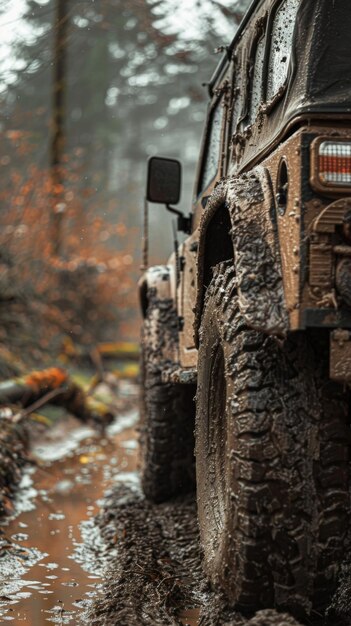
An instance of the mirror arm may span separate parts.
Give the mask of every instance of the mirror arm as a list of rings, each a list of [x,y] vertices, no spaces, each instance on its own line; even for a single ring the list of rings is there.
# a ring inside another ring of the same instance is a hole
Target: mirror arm
[[[191,215],[187,216],[188,217],[184,216],[182,212],[175,208],[170,206],[171,205],[167,204],[166,205],[167,210],[177,215],[177,226],[178,230],[183,232],[187,234],[191,234],[191,227],[192,219]]]

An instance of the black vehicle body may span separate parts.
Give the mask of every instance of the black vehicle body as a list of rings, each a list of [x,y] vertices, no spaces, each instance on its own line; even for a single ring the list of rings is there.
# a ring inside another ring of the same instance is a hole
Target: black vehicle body
[[[350,516],[350,442],[351,326],[351,36],[351,3],[347,0],[257,0],[252,3],[208,85],[210,100],[195,184],[191,218],[178,221],[189,236],[167,264],[148,269],[140,281],[143,323],[144,385],[143,483],[146,495],[159,501],[191,484],[183,475],[189,472],[189,451],[193,444],[191,436],[183,437],[187,414],[194,421],[193,403],[186,405],[184,388],[188,385],[196,395],[195,447],[198,511],[205,570],[213,584],[222,586],[232,603],[249,612],[261,606],[277,606],[301,614],[324,609],[335,586],[345,548]],[[169,163],[160,189],[167,205],[167,175],[172,196],[179,165]],[[157,491],[159,476],[169,472],[172,480]],[[183,410],[175,409],[175,398],[181,401]]]
[[[254,61],[255,43],[259,35],[264,31],[270,36],[275,11],[281,4],[280,0],[272,4],[268,15],[266,1],[258,0],[253,2],[234,39],[215,72],[209,84],[210,95],[213,95],[234,54],[234,89],[236,88],[235,79],[237,67],[241,64],[243,78],[238,96],[242,104],[238,118],[233,125],[233,143],[245,141],[239,164],[240,170],[257,161],[265,153],[272,150],[272,146],[296,125],[306,120],[311,121],[332,119],[334,124],[341,124],[351,118],[351,44],[349,33],[351,18],[351,4],[346,0],[329,1],[321,0],[302,0],[296,17],[289,72],[284,86],[272,101],[268,99],[266,90],[269,56],[266,48],[262,80],[262,97],[260,111],[262,115],[259,125],[247,119],[250,96],[250,78]],[[250,130],[245,138],[244,128],[249,123]]]

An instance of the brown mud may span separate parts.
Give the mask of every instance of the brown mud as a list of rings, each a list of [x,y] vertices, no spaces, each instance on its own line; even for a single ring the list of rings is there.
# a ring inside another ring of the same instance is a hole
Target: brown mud
[[[88,611],[88,623],[97,626],[121,625],[126,626],[196,625],[203,626],[298,626],[302,624],[324,626],[345,626],[350,624],[350,601],[351,579],[349,570],[346,566],[333,606],[329,611],[330,617],[315,616],[305,621],[296,621],[291,615],[270,610],[262,610],[251,616],[244,616],[228,606],[223,596],[211,590],[203,575],[201,564],[202,558],[199,541],[195,499],[191,495],[174,499],[168,503],[154,504],[147,502],[137,486],[130,487],[120,484],[111,491],[106,498],[102,509],[96,519],[103,540],[107,546],[105,552],[107,556],[105,578],[100,594]]]
[[[178,349],[178,316],[171,299],[157,299],[154,289],[149,289],[147,294],[148,300],[147,314],[143,324],[142,336],[141,401],[140,439],[141,449],[141,480],[144,493],[152,501],[161,502],[179,494],[188,492],[194,488],[195,480],[194,447],[194,434],[195,406],[193,400],[196,389],[191,385],[164,383],[161,376],[174,370],[174,357]]]
[[[151,504],[142,495],[137,469],[138,459],[135,425],[137,417],[134,395],[128,408],[134,412],[121,411],[106,436],[95,434],[73,420],[59,424],[33,447],[32,454],[39,464],[25,472],[17,502],[17,514],[0,528],[0,623],[41,625],[46,623],[132,626],[171,625],[188,624],[192,626],[296,626],[300,624],[324,626],[350,626],[351,568],[344,563],[339,588],[329,611],[331,617],[298,622],[289,614],[279,614],[272,610],[261,611],[251,616],[244,616],[227,606],[222,595],[211,590],[202,572],[202,561],[194,493],[160,504]]]
[[[134,480],[136,467],[136,434],[134,426],[138,417],[135,407],[135,385],[128,384],[118,401],[123,407],[116,419],[105,434],[98,433],[91,428],[64,414],[61,420],[57,419],[53,428],[31,442],[31,465],[24,469],[15,500],[13,514],[2,522],[0,529],[0,623],[27,624],[38,626],[45,623],[70,624],[84,623],[84,616],[78,617],[98,591],[102,578],[104,555],[104,544],[100,539],[97,526],[93,524],[93,518],[99,509],[98,501],[110,485],[117,481]]]

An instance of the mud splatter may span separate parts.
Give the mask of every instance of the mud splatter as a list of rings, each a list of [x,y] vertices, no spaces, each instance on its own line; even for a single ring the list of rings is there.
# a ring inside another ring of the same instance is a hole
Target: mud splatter
[[[265,167],[258,167],[251,173],[229,179],[227,186],[227,200],[232,223],[232,234],[240,311],[248,325],[257,330],[267,332],[271,334],[286,334],[288,327],[288,321],[284,293],[279,246],[276,239],[275,210],[272,189]]]
[[[274,335],[285,336],[289,328],[289,322],[284,292],[280,251],[277,235],[276,212],[271,184],[266,169],[260,166],[249,174],[235,175],[221,180],[217,185],[208,202],[200,224],[197,283],[199,287],[196,300],[194,328],[196,340],[201,322],[204,296],[204,268],[206,233],[217,211],[228,211],[231,224],[231,235],[236,275],[236,287],[239,299],[240,310],[246,322],[251,328]]]
[[[178,349],[178,316],[171,299],[162,300],[156,297],[155,289],[149,289],[147,313],[142,330],[142,356],[141,373],[143,381],[141,391],[141,414],[140,429],[142,485],[145,493],[151,500],[160,502],[172,496],[188,491],[194,487],[194,439],[193,434],[195,389],[190,385],[180,385],[162,382],[162,376],[178,367],[177,359]]]
[[[326,617],[313,615],[305,621],[298,621],[286,612],[279,613],[272,609],[262,610],[253,615],[244,616],[229,606],[221,593],[211,590],[202,572],[202,556],[200,547],[195,499],[191,494],[162,504],[152,504],[145,499],[134,480],[134,484],[118,484],[107,494],[101,511],[95,520],[105,560],[104,584],[100,590],[100,595],[83,615],[86,622],[93,626],[111,626],[118,624],[132,626],[170,626],[190,624],[201,626],[317,626],[350,626],[351,566],[346,564],[342,570],[339,589]]]
[[[137,487],[132,488],[122,484],[116,486],[106,499],[104,507],[97,519],[104,540],[118,556],[111,559],[105,578],[106,582],[103,599],[98,599],[89,615],[89,623],[97,625],[101,624],[156,625],[171,625],[180,623],[176,616],[178,610],[187,606],[199,606],[198,580],[201,576],[201,562],[197,541],[197,526],[194,501],[192,496],[159,505],[154,505],[146,501]]]
[[[202,571],[202,556],[200,551],[195,500],[191,495],[158,505],[146,501],[138,488],[120,484],[116,486],[106,498],[103,508],[96,521],[106,546],[104,551],[109,562],[105,575],[105,582],[101,597],[97,599],[85,617],[89,624],[96,626],[102,625],[123,624],[130,626],[150,625],[161,626],[188,624],[187,615],[194,615],[190,623],[206,626],[298,626],[298,622],[286,614],[279,614],[272,610],[259,612],[251,620],[227,606],[223,596],[210,590]]]

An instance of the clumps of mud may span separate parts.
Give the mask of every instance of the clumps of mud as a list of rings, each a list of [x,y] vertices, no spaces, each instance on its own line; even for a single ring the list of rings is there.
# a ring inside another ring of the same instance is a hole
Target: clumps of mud
[[[103,597],[96,600],[88,618],[89,624],[99,625],[118,624],[132,626],[166,626],[180,623],[176,616],[178,610],[188,606],[198,605],[196,588],[201,577],[201,564],[198,550],[195,505],[191,497],[173,501],[169,504],[153,505],[147,502],[139,493],[124,485],[120,485],[107,497],[104,507],[97,520],[103,538],[117,554],[107,571]]]
[[[102,593],[95,601],[85,618],[86,622],[95,626],[106,626],[118,624],[122,626],[172,626],[186,623],[186,608],[199,608],[199,626],[300,626],[291,616],[270,610],[261,611],[251,618],[246,618],[226,605],[223,597],[210,590],[202,572],[195,501],[192,495],[157,505],[147,502],[139,491],[120,484],[107,496],[102,510],[96,519],[102,537],[110,549],[110,553]]]

